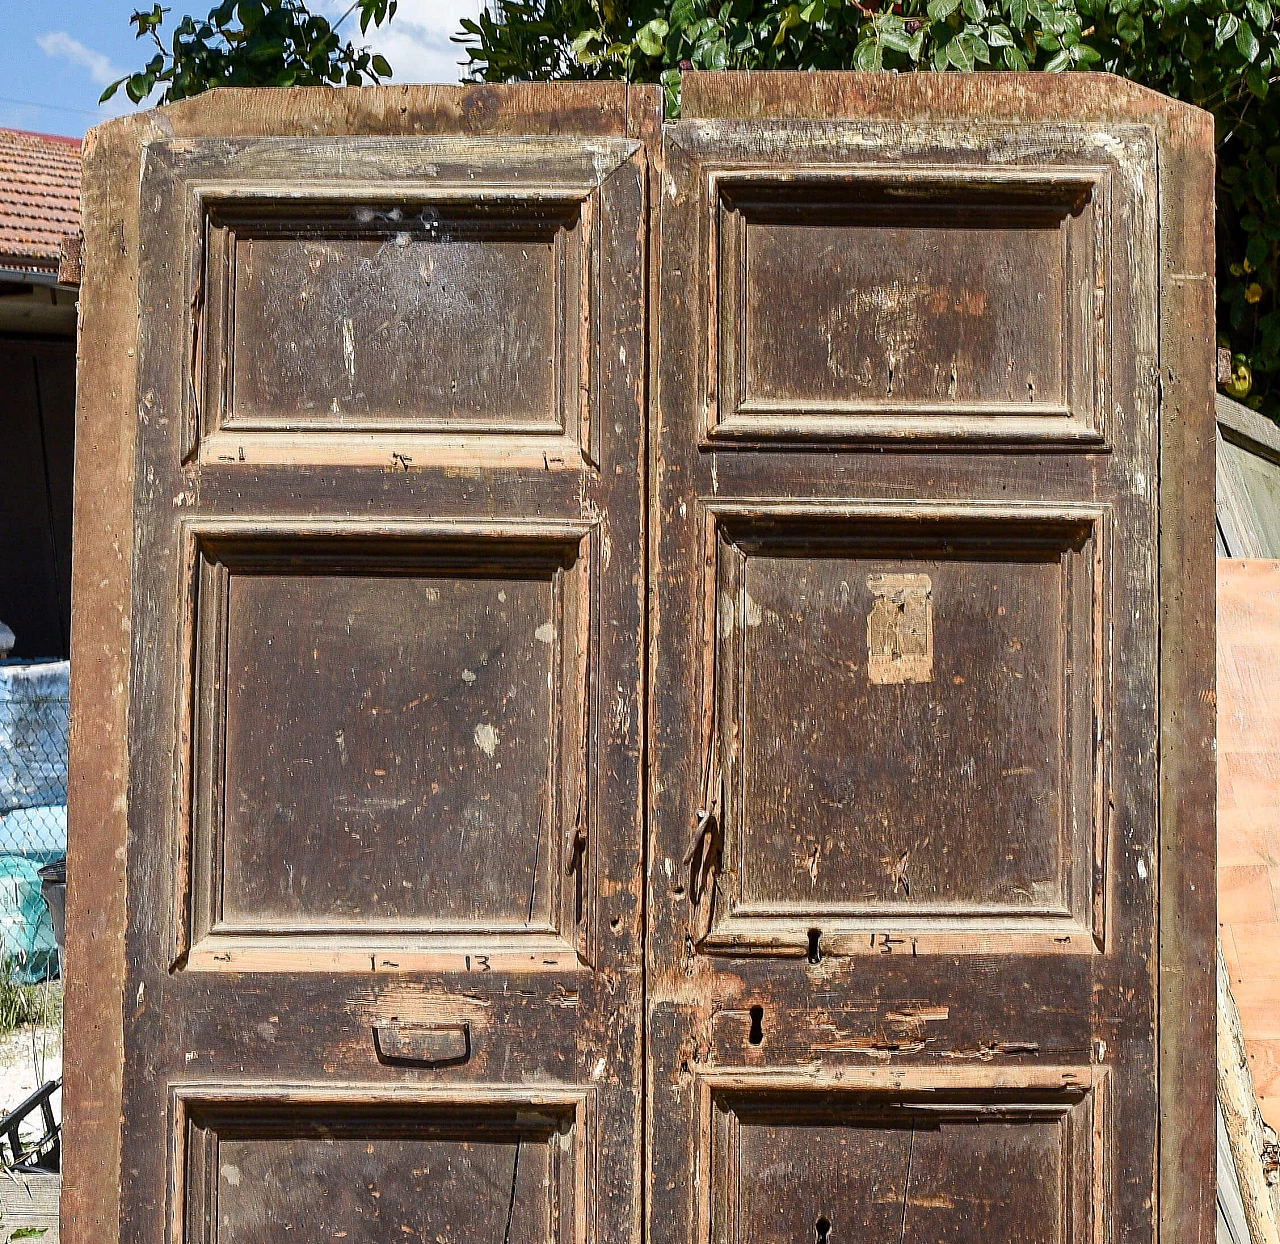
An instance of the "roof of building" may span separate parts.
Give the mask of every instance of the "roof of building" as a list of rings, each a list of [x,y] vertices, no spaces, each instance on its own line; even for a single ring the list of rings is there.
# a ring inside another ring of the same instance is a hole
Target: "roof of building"
[[[80,230],[80,210],[81,143],[76,139],[0,128],[0,268],[57,273],[62,237]]]

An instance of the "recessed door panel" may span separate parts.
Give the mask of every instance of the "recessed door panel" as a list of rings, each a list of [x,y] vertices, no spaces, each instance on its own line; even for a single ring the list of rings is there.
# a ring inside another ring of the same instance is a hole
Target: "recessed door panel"
[[[232,925],[274,920],[362,924],[404,921],[525,924],[539,908],[536,887],[540,826],[549,824],[552,674],[549,647],[536,633],[553,627],[551,584],[487,579],[421,580],[345,574],[285,578],[233,576],[228,588],[227,818],[224,826],[223,919]],[[500,873],[487,875],[476,856],[474,838],[486,839],[509,863]],[[324,704],[324,717],[306,714],[309,704]],[[503,781],[503,760],[514,782]]]
[[[1023,1092],[950,1089],[922,1098],[911,1093],[858,1092],[856,1077],[839,1091],[769,1087],[763,1076],[754,1091],[747,1076],[737,1090],[710,1088],[711,1163],[715,1182],[709,1201],[714,1241],[811,1241],[827,1244],[843,1239],[894,1242],[1013,1240],[1050,1244],[1091,1240],[1088,1189],[1107,1177],[1106,1156],[1094,1147],[1105,1131],[1095,1091],[1029,1089]]]
[[[1110,176],[1106,168],[1070,170],[988,169],[965,176],[943,166],[887,172],[859,159],[838,167],[806,158],[791,169],[741,169],[711,161],[707,177],[714,254],[711,315],[715,344],[708,430],[712,440],[866,440],[896,430],[959,440],[999,439],[1101,441],[1104,419],[1098,382],[1105,369],[1106,237]]]
[[[209,227],[225,266],[225,325],[230,357],[221,421],[226,428],[298,428],[407,427],[564,432],[567,416],[576,421],[582,365],[580,312],[583,290],[583,205],[430,203],[368,203],[313,217],[211,215]]]
[[[230,540],[198,536],[194,718],[194,865],[198,925],[205,935],[355,935],[377,931],[563,934],[562,844],[584,796],[584,712],[590,629],[590,536],[553,532],[539,541],[478,535],[472,540]]]
[[[479,1232],[549,1244],[575,1239],[575,1219],[589,1194],[583,1182],[584,1099],[508,1100],[491,1092],[471,1101],[437,1093],[368,1094],[365,1101],[348,1090],[327,1093],[316,1085],[237,1097],[213,1086],[189,1086],[174,1098],[185,1171],[175,1190],[181,1198],[178,1214],[188,1240],[209,1244],[342,1239],[456,1239]]]
[[[1102,935],[1091,866],[1104,825],[1094,797],[1104,757],[1091,727],[1105,712],[1101,598],[1103,510],[1058,517],[921,507],[895,514],[825,506],[777,506],[749,516],[722,505],[713,509],[715,658],[715,761],[724,774],[724,863],[708,944],[790,928],[801,943],[815,925],[832,935],[857,916],[891,918],[899,929],[932,916],[932,925],[1015,927],[1019,919],[1041,929]]]

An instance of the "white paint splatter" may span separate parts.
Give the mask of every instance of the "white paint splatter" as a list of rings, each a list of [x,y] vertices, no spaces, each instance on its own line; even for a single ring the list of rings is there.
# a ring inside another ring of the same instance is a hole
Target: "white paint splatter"
[[[1137,871],[1140,878],[1145,881],[1148,875],[1147,865],[1144,857],[1139,856],[1137,862]]]
[[[1112,134],[1102,131],[1095,131],[1089,138],[1089,142],[1093,145],[1103,149],[1115,157],[1121,157],[1124,153],[1124,142]]]
[[[499,739],[498,733],[494,727],[486,722],[475,725],[474,732],[474,740],[477,746],[489,757],[493,757],[497,747]]]
[[[222,1165],[221,1172],[222,1176],[232,1187],[239,1187],[241,1173],[237,1165],[229,1163]]]
[[[719,612],[719,634],[721,638],[729,638],[733,633],[736,621],[734,603],[731,597],[726,596],[721,598]]]
[[[471,686],[477,679],[477,675],[469,669],[464,669],[461,676],[464,682]]]
[[[355,379],[355,363],[354,326],[351,318],[344,318],[342,325],[343,346],[345,365],[350,385],[354,387]]]
[[[552,622],[548,621],[539,626],[535,632],[535,637],[543,643],[550,644],[554,642],[555,634],[555,629]]]
[[[745,622],[748,627],[758,627],[762,624],[763,614],[761,606],[747,593],[745,593]]]

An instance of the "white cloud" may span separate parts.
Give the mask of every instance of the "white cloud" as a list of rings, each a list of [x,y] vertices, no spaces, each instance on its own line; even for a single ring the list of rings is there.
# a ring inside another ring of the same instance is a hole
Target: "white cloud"
[[[64,31],[57,31],[38,36],[36,42],[46,55],[58,59],[63,59],[88,71],[91,81],[100,87],[104,87],[126,76],[126,71],[120,69],[107,56],[88,47]],[[104,120],[154,106],[158,103],[162,88],[158,84],[149,97],[136,104],[128,96],[122,85],[111,99],[98,105],[99,114]]]
[[[483,0],[400,0],[395,16],[380,29],[372,27],[362,36],[354,13],[341,30],[341,34],[359,46],[366,46],[386,57],[393,70],[392,82],[455,83],[460,82],[466,57],[464,49],[450,39],[460,31],[462,17],[477,17]],[[349,8],[349,0],[325,0],[326,14],[334,20]]]
[[[107,56],[84,45],[64,31],[46,33],[37,38],[38,45],[48,56],[63,59],[88,70],[91,79],[98,85],[104,87],[123,76],[123,72],[116,67]]]

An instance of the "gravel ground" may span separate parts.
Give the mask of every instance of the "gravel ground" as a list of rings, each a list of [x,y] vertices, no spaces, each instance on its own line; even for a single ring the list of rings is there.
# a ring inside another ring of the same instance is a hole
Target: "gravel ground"
[[[62,1027],[37,1027],[27,1026],[0,1039],[0,1110],[7,1112],[17,1105],[44,1082],[62,1075]],[[30,1129],[24,1127],[23,1136],[29,1129],[34,1137],[41,1130],[38,1112],[30,1121]],[[55,1118],[61,1118],[61,1092],[53,1096]]]

